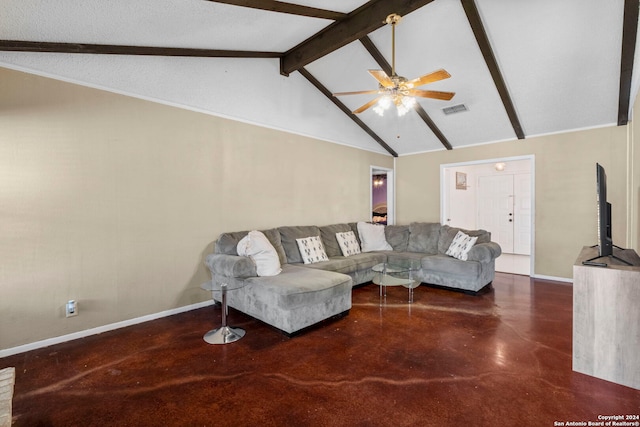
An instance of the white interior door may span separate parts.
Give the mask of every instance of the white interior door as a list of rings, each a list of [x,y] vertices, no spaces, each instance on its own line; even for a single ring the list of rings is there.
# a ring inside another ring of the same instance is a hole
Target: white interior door
[[[455,183],[455,178],[456,171],[452,170],[448,172],[450,183],[448,187],[448,199],[447,214],[444,223],[452,227],[471,229],[476,229],[476,213],[474,209],[470,209],[469,206],[475,204],[475,195],[473,185],[464,190],[457,189]]]
[[[514,212],[513,208],[514,190],[514,182],[513,175],[493,175],[479,177],[478,182],[478,228],[492,231],[492,240],[500,245],[504,253],[514,253]]]
[[[531,198],[531,174],[517,174],[513,176],[514,184],[514,197],[513,201],[514,223],[514,245],[513,250],[515,254],[524,255],[530,255],[531,251],[531,217],[532,213]]]

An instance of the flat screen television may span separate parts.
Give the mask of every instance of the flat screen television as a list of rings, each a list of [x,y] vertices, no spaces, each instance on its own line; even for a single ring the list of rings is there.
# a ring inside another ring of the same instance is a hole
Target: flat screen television
[[[597,211],[597,227],[598,251],[599,257],[607,257],[613,255],[613,242],[611,228],[611,205],[607,200],[607,184],[606,173],[604,168],[600,164],[596,163],[596,189]]]
[[[612,207],[607,198],[607,177],[604,167],[596,162],[596,190],[597,212],[597,240],[598,256],[582,262],[586,265],[607,266],[605,262],[597,262],[598,259],[607,257],[614,258],[628,265],[632,265],[628,262],[613,255],[613,248],[623,249],[613,244],[612,231]]]

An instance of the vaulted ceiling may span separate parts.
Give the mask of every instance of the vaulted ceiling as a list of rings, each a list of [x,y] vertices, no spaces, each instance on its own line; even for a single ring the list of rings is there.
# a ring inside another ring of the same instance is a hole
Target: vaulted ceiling
[[[639,86],[636,43],[638,28],[638,0],[338,0],[302,0],[287,2],[260,0],[211,1],[203,0],[59,0],[0,0],[0,66],[6,67],[342,144],[395,156],[496,142],[595,127],[626,124]],[[396,27],[396,73],[411,79],[444,67],[452,77],[420,88],[457,93],[451,101],[420,98],[414,110],[399,118],[391,108],[381,118],[371,108],[357,115],[350,112],[373,99],[375,95],[332,96],[336,92],[378,89],[378,84],[366,70],[379,68],[390,74],[392,59],[392,30],[383,20],[393,12],[404,17]],[[464,104],[465,110],[447,116],[442,108]]]

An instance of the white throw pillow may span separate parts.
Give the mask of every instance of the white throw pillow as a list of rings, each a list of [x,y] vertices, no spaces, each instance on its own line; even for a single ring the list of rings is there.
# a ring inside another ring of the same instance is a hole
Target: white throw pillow
[[[256,264],[258,276],[273,276],[277,275],[282,271],[280,261],[277,253],[274,247],[263,233],[259,231],[251,231],[237,244],[237,255],[250,257]]]
[[[478,237],[472,237],[468,235],[461,231],[458,231],[446,253],[448,255],[464,261],[468,260],[468,253],[477,241]]]
[[[297,244],[303,260],[304,264],[309,264],[322,261],[327,261],[328,259],[321,240],[319,236],[311,236],[311,237],[296,239]]]
[[[342,254],[346,257],[357,254],[361,253],[360,246],[353,231],[347,232],[340,232],[336,233],[336,238],[341,249]]]
[[[373,224],[362,222],[358,222],[357,227],[362,245],[362,252],[378,251],[385,250],[391,250],[393,249],[390,244],[386,241],[385,234],[385,229],[384,225]]]

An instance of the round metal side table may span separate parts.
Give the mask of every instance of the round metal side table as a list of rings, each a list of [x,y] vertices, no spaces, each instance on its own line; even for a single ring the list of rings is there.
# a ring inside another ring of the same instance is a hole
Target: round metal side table
[[[213,292],[221,292],[221,303],[222,315],[221,326],[215,329],[209,331],[203,336],[204,341],[210,344],[228,344],[239,340],[245,335],[246,331],[241,328],[228,326],[227,321],[228,310],[227,301],[227,291],[238,289],[245,285],[242,283],[238,283],[234,285],[229,285],[225,283],[219,284],[209,281],[202,284],[200,288]]]

